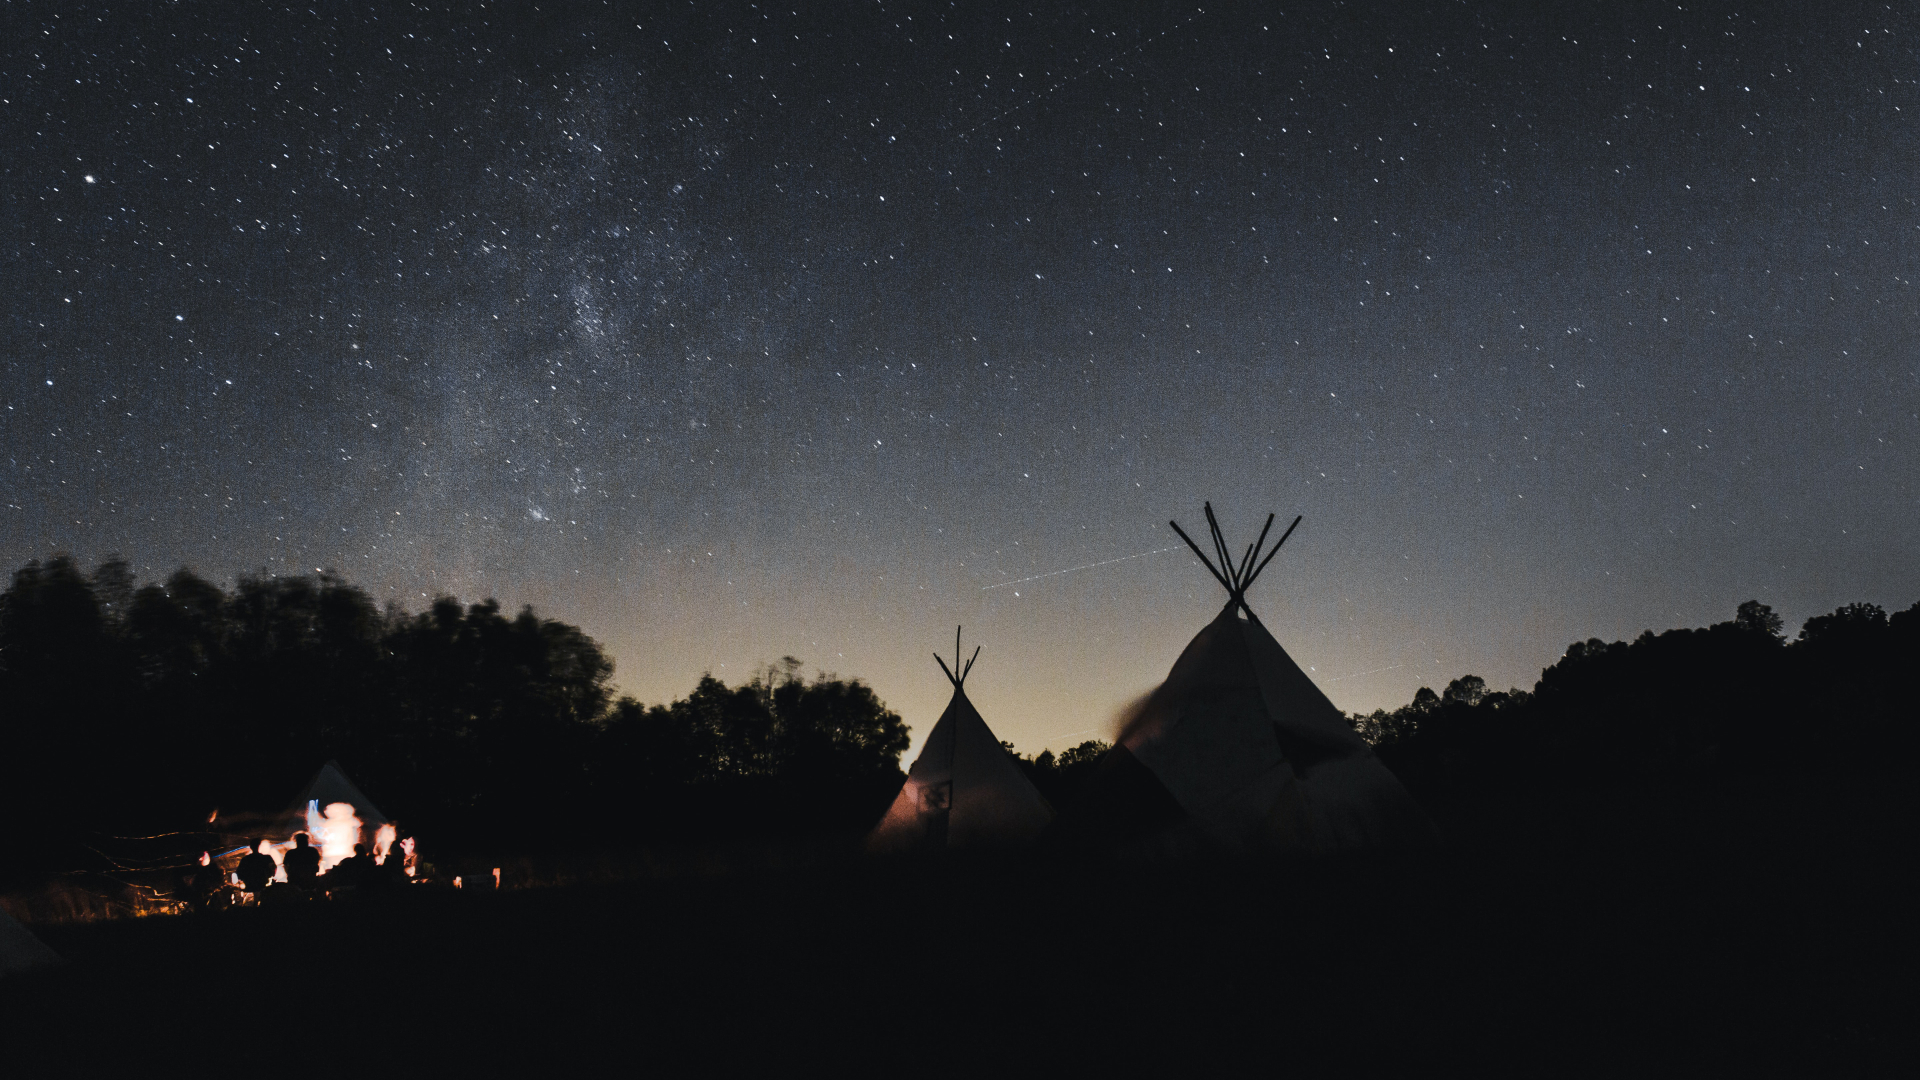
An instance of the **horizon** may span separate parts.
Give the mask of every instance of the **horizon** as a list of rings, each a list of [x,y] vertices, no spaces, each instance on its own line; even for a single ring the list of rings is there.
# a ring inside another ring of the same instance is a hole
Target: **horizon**
[[[644,706],[665,705],[687,697],[703,676],[710,675],[736,687],[778,666],[783,658],[791,656],[803,662],[799,674],[857,680],[871,686],[885,704],[904,719],[912,734],[912,743],[900,758],[903,768],[917,757],[926,735],[946,708],[954,689],[944,676],[932,693],[918,693],[919,701],[904,707],[885,686],[860,670],[819,665],[789,652],[737,665],[738,670],[729,671],[710,666],[694,674],[680,688],[668,687],[653,695],[638,695],[622,682],[617,657],[610,685],[614,697],[631,697]],[[1598,638],[1609,643],[1632,642],[1643,634],[1659,635],[1674,630],[1703,629],[1719,623],[1733,622],[1735,612],[1731,609],[1722,617],[1663,627],[1645,626],[1636,631],[1571,637],[1534,669],[1533,675],[1514,682],[1483,676],[1479,671],[1437,672],[1423,681],[1399,701],[1386,701],[1363,708],[1345,705],[1337,689],[1327,684],[1342,682],[1343,676],[1325,677],[1297,657],[1300,665],[1344,713],[1362,715],[1381,709],[1391,712],[1410,703],[1420,688],[1442,691],[1450,681],[1469,676],[1481,676],[1489,691],[1506,689],[1532,692],[1544,671],[1563,659],[1568,645]],[[991,693],[982,699],[979,686],[969,685],[969,697],[979,708],[981,699],[991,703],[980,710],[996,734],[1015,744],[1015,749],[1031,757],[1048,750],[1056,754],[1089,739],[1113,743],[1116,727],[1126,707],[1160,683],[1164,670],[1141,682],[1137,690],[1120,698],[1104,716],[1089,711],[1084,715],[1100,722],[1056,736],[1056,741],[1037,745],[1008,737],[993,718],[998,708],[1018,712],[1016,702],[1011,709],[1004,693]],[[539,618],[579,626],[563,612],[491,597],[452,597],[464,608],[490,601],[499,602],[501,612],[508,615],[530,607]],[[347,585],[363,589],[374,602],[395,606],[408,617],[424,614],[436,597],[411,608],[394,596],[381,597],[352,578],[331,570],[315,569],[304,576],[328,575]],[[1831,608],[1799,615],[1765,606],[1782,620],[1781,637],[1791,643],[1809,619],[1834,612],[1842,603]],[[1899,601],[1883,601],[1872,597],[1843,602],[1875,604],[1891,615],[1907,606]],[[136,573],[136,586],[164,585],[166,574],[142,578]],[[225,579],[205,578],[225,591],[249,571]],[[1165,661],[1169,670],[1192,635],[1188,634]],[[1193,626],[1193,634],[1218,614],[1221,602]],[[982,645],[981,660],[987,657],[984,644],[967,635],[963,652],[970,655],[972,646]],[[64,552],[85,572],[97,565]],[[605,648],[605,644],[589,626],[580,627]],[[928,659],[939,653],[938,649],[923,650]],[[262,576],[302,576],[291,573],[280,575],[263,572]],[[1765,598],[1750,598],[1766,605]],[[192,567],[175,568],[193,573]],[[1181,554],[1193,557],[1183,548]]]

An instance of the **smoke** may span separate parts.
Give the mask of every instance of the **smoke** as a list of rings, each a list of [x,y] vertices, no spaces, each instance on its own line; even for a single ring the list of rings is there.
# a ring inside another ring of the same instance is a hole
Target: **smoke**
[[[1157,734],[1171,714],[1166,684],[1162,683],[1132,700],[1117,711],[1114,721],[1114,746],[1131,745]]]

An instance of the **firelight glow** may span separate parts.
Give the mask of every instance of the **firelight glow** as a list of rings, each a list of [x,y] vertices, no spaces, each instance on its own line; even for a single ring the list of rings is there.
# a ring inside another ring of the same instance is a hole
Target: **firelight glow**
[[[351,804],[340,802],[331,803],[322,810],[316,801],[309,801],[306,819],[311,842],[321,851],[320,873],[325,874],[354,853],[354,847],[361,842],[363,824]]]

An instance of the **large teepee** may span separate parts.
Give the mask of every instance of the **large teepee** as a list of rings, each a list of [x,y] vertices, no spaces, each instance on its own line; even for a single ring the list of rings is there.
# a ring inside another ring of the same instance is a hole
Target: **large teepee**
[[[935,658],[955,688],[951,700],[911,768],[901,792],[868,838],[868,850],[880,854],[942,848],[1017,846],[1035,839],[1053,820],[1052,808],[1015,764],[965,694],[963,684],[980,650],[962,668],[956,631],[956,664],[950,669],[936,653]]]
[[[1253,852],[1326,854],[1428,840],[1432,825],[1407,792],[1247,606],[1245,592],[1300,521],[1298,517],[1264,558],[1260,556],[1273,516],[1254,545],[1234,561],[1208,504],[1206,513],[1216,556],[1210,559],[1176,523],[1170,523],[1228,592],[1226,607],[1188,645],[1164,682],[1133,710],[1069,823],[1068,832],[1151,846]]]

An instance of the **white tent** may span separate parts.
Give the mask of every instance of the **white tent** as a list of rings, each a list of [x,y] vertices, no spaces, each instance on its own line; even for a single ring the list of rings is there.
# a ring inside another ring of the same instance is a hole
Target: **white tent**
[[[956,635],[956,666],[951,670],[935,655],[955,689],[949,705],[930,733],[897,798],[868,838],[868,850],[877,854],[941,848],[1017,846],[1035,839],[1053,820],[1053,809],[1017,766],[964,693],[963,683],[974,662],[971,658],[961,669]]]
[[[285,816],[292,829],[305,829],[309,808],[316,807],[321,810],[335,803],[345,803],[354,807],[355,814],[365,827],[372,829],[389,822],[377,807],[344,773],[336,761],[329,760],[321,767],[288,809]]]
[[[31,931],[11,917],[4,909],[0,909],[0,978],[22,973],[30,970],[61,963],[59,955],[33,935]]]
[[[1170,522],[1230,594],[1225,608],[1188,645],[1165,680],[1129,716],[1113,754],[1129,755],[1145,768],[1184,813],[1180,821],[1162,824],[1163,841],[1199,843],[1228,851],[1327,854],[1429,840],[1433,827],[1409,794],[1247,606],[1245,591],[1298,523],[1298,517],[1263,560],[1259,557],[1267,532],[1235,563],[1208,505],[1206,510],[1219,567],[1175,524]],[[1107,775],[1123,778],[1138,768],[1118,761]]]
[[[267,842],[263,850],[281,864],[286,851],[294,847],[294,835],[304,831],[322,854],[321,869],[322,874],[353,854],[355,845],[365,843],[378,852],[381,831],[392,822],[345,774],[336,761],[330,760],[320,767],[291,804],[264,832]],[[286,881],[284,869],[280,870],[275,880]],[[339,809],[343,804],[351,810]]]

